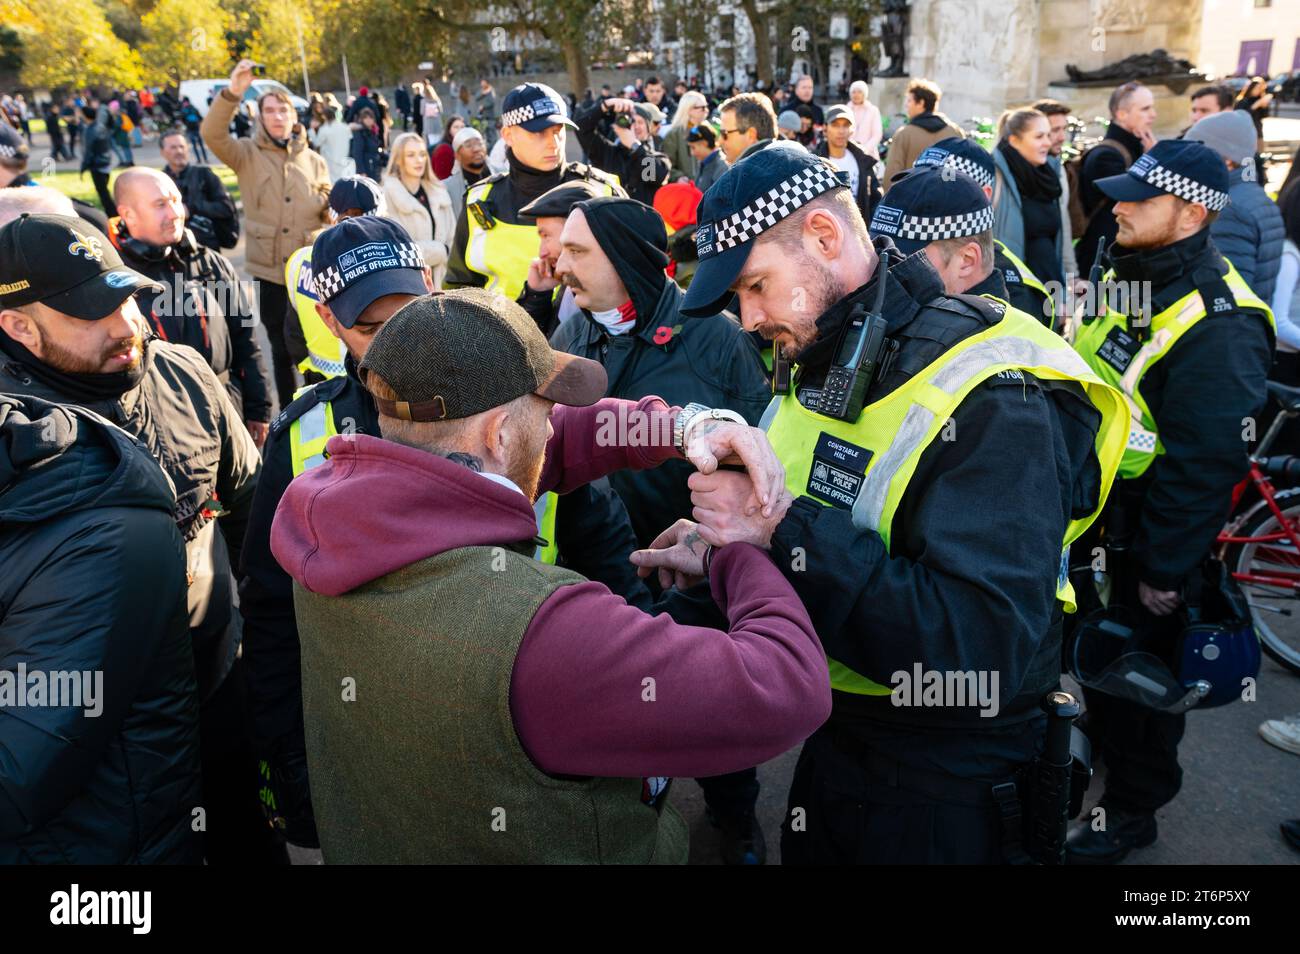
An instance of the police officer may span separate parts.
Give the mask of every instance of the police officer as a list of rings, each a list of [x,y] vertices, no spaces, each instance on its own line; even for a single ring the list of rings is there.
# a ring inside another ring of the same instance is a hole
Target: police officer
[[[1018,827],[1002,832],[1001,820],[1019,810],[1011,780],[1042,743],[1041,696],[1058,685],[1062,614],[1072,599],[1063,571],[1065,549],[1101,507],[1122,448],[1122,433],[1100,425],[1122,405],[1057,335],[987,297],[945,295],[942,280],[924,255],[902,256],[887,236],[872,241],[842,177],[801,148],[776,143],[736,164],[704,196],[697,239],[700,267],[686,297],[685,314],[708,314],[735,290],[744,326],[776,341],[798,364],[763,418],[768,438],[785,467],[786,493],[764,508],[746,476],[729,470],[689,478],[700,534],[714,546],[741,539],[769,549],[804,602],[831,661],[834,714],[804,745],[795,773],[782,838],[782,859],[792,862],[995,862],[1011,849]],[[984,678],[983,694],[936,693],[935,683],[971,685]],[[910,224],[936,240],[947,236],[943,219]]]
[[[448,272],[444,284],[447,288],[474,286],[496,290],[511,299],[518,299],[528,275],[530,264],[537,254],[537,234],[531,220],[521,220],[519,210],[561,182],[582,178],[597,182],[606,196],[614,193],[618,178],[586,164],[564,162],[566,127],[577,127],[568,117],[565,102],[557,92],[544,84],[524,83],[504,97],[501,123],[509,169],[470,186],[457,225]]]
[[[896,248],[906,256],[921,250],[943,280],[946,292],[951,295],[966,293],[991,298],[1008,305],[1010,297],[1002,270],[996,267],[995,244],[992,232],[993,210],[986,193],[972,177],[951,167],[915,167],[897,177],[888,197],[873,214],[870,230],[873,236],[887,235],[893,239]],[[945,238],[930,239],[930,232],[916,224],[928,221],[945,221]],[[1033,319],[1014,305],[1009,305],[1020,314]]]
[[[345,375],[346,343],[330,331],[318,313],[311,263],[312,245],[296,249],[285,265],[285,280],[291,307],[298,320],[286,326],[285,339],[299,370],[310,384]],[[383,193],[371,179],[363,176],[347,176],[336,181],[331,189],[329,199],[330,214],[334,223],[359,215],[385,215],[385,203]]]
[[[1131,412],[1130,430],[1103,537],[1110,553],[1111,603],[1131,608],[1171,652],[1183,625],[1178,613],[1183,589],[1207,555],[1229,512],[1232,487],[1248,470],[1248,424],[1263,407],[1275,333],[1271,311],[1215,248],[1208,228],[1228,202],[1228,175],[1220,158],[1201,143],[1165,139],[1133,163],[1125,173],[1098,180],[1097,187],[1114,202],[1119,232],[1108,253],[1113,270],[1106,278],[1127,290],[1128,309],[1115,308],[1078,327],[1074,346],[1099,376],[1123,390]],[[1071,832],[1068,859],[1073,863],[1112,864],[1157,839],[1154,812],[1173,798],[1182,784],[1176,749],[1184,731],[1185,717],[1147,709],[1133,702],[1087,690],[1087,731],[1107,763],[1104,827],[1085,819]]]
[[[1008,294],[998,296],[1050,327],[1055,325],[1057,311],[1056,300],[1043,283],[1021,259],[1010,252],[1000,240],[994,239],[994,266]],[[996,180],[995,167],[989,152],[973,140],[954,137],[942,140],[924,150],[914,163],[913,168],[932,167],[946,168],[966,174],[975,180],[991,201]],[[986,290],[982,289],[972,293],[984,294]]]
[[[357,376],[357,366],[380,327],[408,301],[432,291],[432,280],[419,248],[397,222],[371,215],[356,215],[324,231],[312,246],[315,308],[321,321],[346,349],[344,374],[304,389],[272,424],[264,452],[264,464],[248,524],[240,596],[244,622],[245,658],[249,669],[256,741],[263,760],[265,809],[291,843],[317,847],[306,766],[298,640],[291,581],[270,551],[270,530],[275,511],[291,479],[325,460],[325,446],[331,435],[353,433],[380,436],[377,408]],[[625,510],[612,491],[587,486],[565,497],[574,503],[540,513],[545,542],[536,555],[556,563],[560,547],[566,551],[563,564],[605,584],[635,606],[648,609],[651,597],[626,558],[636,544]],[[566,540],[581,541],[581,545],[563,546]]]

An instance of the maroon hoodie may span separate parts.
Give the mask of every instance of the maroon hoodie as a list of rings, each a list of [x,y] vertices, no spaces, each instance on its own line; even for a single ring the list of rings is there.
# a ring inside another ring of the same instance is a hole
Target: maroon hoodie
[[[630,606],[599,582],[561,586],[539,607],[521,642],[512,674],[511,709],[520,743],[536,765],[549,774],[611,777],[716,775],[754,766],[800,743],[829,717],[831,702],[826,659],[803,605],[764,550],[735,543],[714,553],[709,580],[715,600],[729,618],[729,632],[676,624],[668,615],[652,616]],[[328,444],[330,460],[293,480],[278,506],[271,533],[272,552],[291,577],[311,592],[337,596],[417,561],[460,547],[503,545],[528,540],[537,532],[532,502],[519,493],[444,457],[370,436],[335,436]],[[597,446],[597,415],[624,406],[643,412],[669,413],[659,397],[647,397],[635,403],[606,398],[590,408],[555,407],[540,490],[566,492],[621,468],[645,469],[677,455],[671,447]],[[655,678],[656,702],[642,702],[642,679]]]

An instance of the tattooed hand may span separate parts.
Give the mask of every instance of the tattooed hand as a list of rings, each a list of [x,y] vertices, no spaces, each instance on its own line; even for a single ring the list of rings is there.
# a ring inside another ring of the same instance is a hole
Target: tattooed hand
[[[648,549],[633,552],[629,558],[638,568],[638,575],[644,578],[657,568],[661,586],[665,589],[674,585],[679,589],[685,589],[702,581],[705,577],[704,560],[709,547],[701,538],[696,523],[682,518],[655,539]]]

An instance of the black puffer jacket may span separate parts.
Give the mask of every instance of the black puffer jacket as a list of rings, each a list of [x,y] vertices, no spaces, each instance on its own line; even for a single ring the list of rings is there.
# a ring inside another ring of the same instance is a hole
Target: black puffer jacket
[[[175,499],[172,485],[142,446],[101,418],[82,409],[0,394],[0,611],[0,670],[7,678],[25,663],[29,687],[33,672],[102,672],[102,681],[91,705],[17,706],[0,688],[0,863],[200,863],[203,846],[191,826],[191,810],[200,803],[198,707],[187,615],[184,549],[172,515]]]
[[[175,484],[176,521],[186,545],[186,555],[192,582],[188,589],[192,641],[200,698],[206,700],[216,691],[233,665],[242,629],[233,602],[232,566],[236,566],[260,465],[260,456],[222,384],[194,349],[151,339],[146,346],[146,368],[139,383],[116,398],[79,400],[63,380],[0,331],[0,393],[24,394],[59,403],[77,404],[103,416],[141,441]]]

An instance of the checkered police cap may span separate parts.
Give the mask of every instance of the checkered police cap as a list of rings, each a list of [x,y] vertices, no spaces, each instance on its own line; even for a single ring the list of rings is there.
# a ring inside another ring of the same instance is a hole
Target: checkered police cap
[[[991,154],[974,140],[955,137],[950,137],[934,144],[924,150],[913,164],[914,168],[934,166],[962,173],[971,177],[982,187],[992,188],[995,183],[995,168]]]
[[[717,255],[750,241],[817,197],[833,189],[848,186],[847,178],[825,162],[817,162],[787,178],[734,213],[700,228],[696,233],[697,255],[702,260]]]
[[[1230,194],[1182,175],[1153,161],[1145,172],[1144,181],[1153,186],[1192,203],[1203,205],[1210,211],[1220,211],[1227,206]],[[1132,168],[1136,169],[1142,160],[1149,157],[1144,156],[1139,159]]]
[[[314,273],[313,284],[319,300],[327,303],[347,285],[344,275],[337,264],[333,263]],[[425,266],[423,255],[418,245],[411,243],[394,243],[391,252],[397,263],[394,267],[422,270]]]
[[[991,206],[971,213],[930,217],[903,214],[899,219],[897,237],[919,241],[927,244],[933,241],[971,236],[990,230],[993,226],[993,211]],[[876,221],[873,216],[873,228]]]

